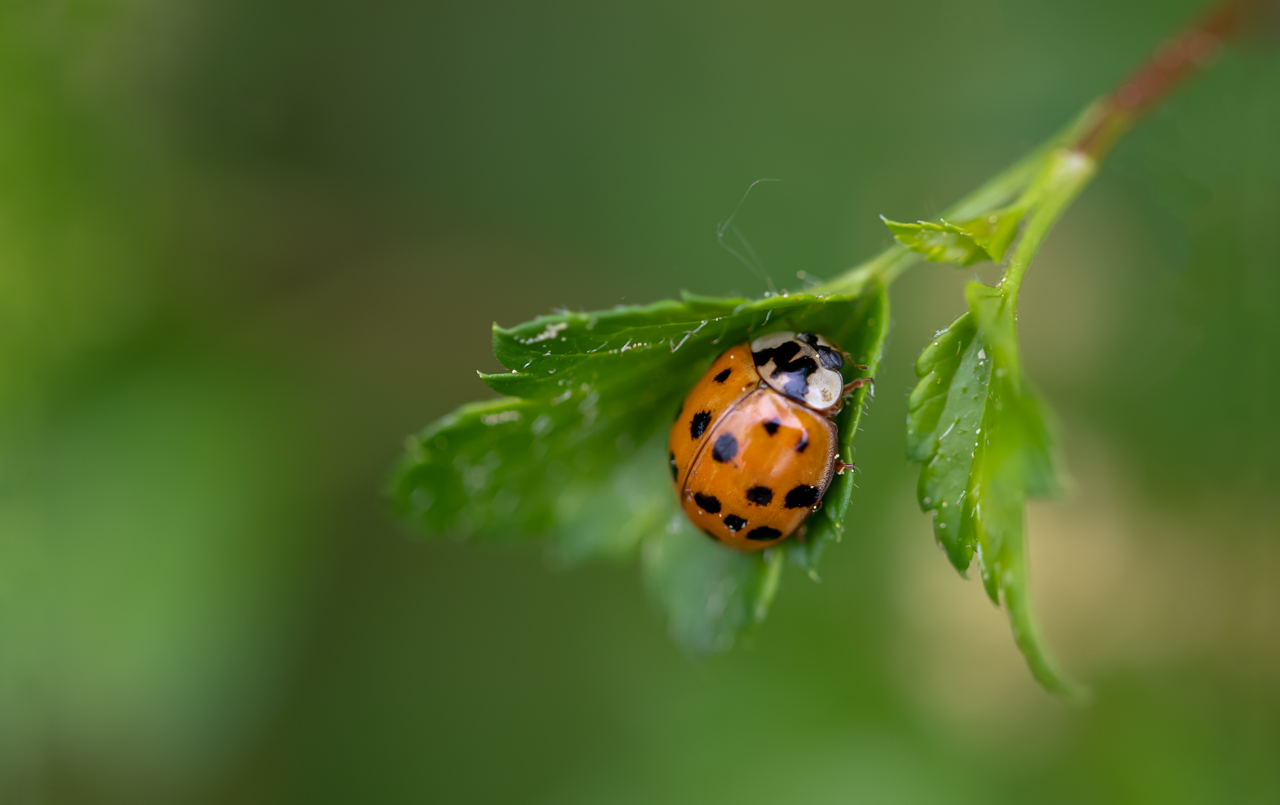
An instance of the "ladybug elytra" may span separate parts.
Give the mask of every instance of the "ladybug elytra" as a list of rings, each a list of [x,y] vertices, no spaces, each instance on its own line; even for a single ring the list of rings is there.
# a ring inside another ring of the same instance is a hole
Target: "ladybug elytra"
[[[840,371],[845,362],[841,349],[814,333],[776,332],[728,349],[712,365],[686,397],[669,435],[669,466],[684,511],[695,526],[715,540],[740,551],[758,551],[782,541],[795,532],[818,507],[836,472],[846,468],[838,459],[837,426],[831,419],[840,411],[847,393],[871,381],[863,377],[845,385]]]

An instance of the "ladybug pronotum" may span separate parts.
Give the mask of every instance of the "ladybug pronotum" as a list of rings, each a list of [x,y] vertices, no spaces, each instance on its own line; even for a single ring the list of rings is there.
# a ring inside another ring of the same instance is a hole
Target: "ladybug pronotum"
[[[669,436],[669,466],[681,504],[692,523],[713,539],[737,550],[757,552],[791,536],[818,507],[836,472],[846,468],[838,459],[837,427],[832,420],[850,391],[871,381],[865,377],[845,385],[840,371],[844,364],[841,349],[814,333],[776,332],[729,349],[718,358],[685,398]]]

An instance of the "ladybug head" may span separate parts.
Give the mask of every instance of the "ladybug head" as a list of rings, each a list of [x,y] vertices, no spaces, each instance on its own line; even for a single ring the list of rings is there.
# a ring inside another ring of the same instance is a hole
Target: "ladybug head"
[[[751,343],[754,363],[764,383],[776,391],[815,410],[825,413],[838,409],[842,402],[843,379],[840,372],[844,362],[840,349],[822,337],[813,333],[797,333],[782,331],[760,337]]]

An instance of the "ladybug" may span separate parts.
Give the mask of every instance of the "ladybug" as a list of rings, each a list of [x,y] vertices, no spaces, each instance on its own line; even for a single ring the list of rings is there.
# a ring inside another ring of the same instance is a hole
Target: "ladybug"
[[[835,474],[849,467],[838,460],[837,426],[831,419],[840,411],[847,393],[872,381],[863,377],[845,385],[841,372],[846,358],[839,348],[815,333],[776,332],[733,347],[721,354],[685,398],[669,435],[669,467],[683,509],[693,523],[714,540],[740,551],[758,551],[778,543],[794,533],[818,507]]]

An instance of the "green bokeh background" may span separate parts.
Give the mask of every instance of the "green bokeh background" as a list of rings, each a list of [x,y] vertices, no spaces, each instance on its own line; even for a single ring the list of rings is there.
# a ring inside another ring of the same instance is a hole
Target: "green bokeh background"
[[[539,550],[415,540],[387,516],[378,492],[406,434],[485,390],[474,370],[494,370],[488,331],[559,307],[590,309],[693,292],[760,294],[766,282],[718,247],[714,232],[752,181],[765,177],[736,219],[778,287],[800,288],[797,270],[826,278],[889,243],[877,216],[926,218],[1052,133],[1199,9],[1194,0],[1010,2],[537,2],[17,0],[0,9],[0,802],[25,803],[1273,802],[1280,798],[1280,317],[1280,54],[1261,48],[1230,53],[1127,138],[1050,240],[1025,286],[1021,323],[1028,369],[1063,419],[1071,492],[1030,510],[1034,592],[1047,634],[1068,668],[1095,688],[1095,705],[1074,710],[1037,690],[978,583],[954,576],[915,508],[902,428],[915,354],[960,311],[968,271],[921,265],[895,286],[891,346],[858,447],[859,479],[846,542],[827,551],[821,584],[789,571],[769,622],[732,655],[695,661],[673,646],[631,563],[553,570]]]

